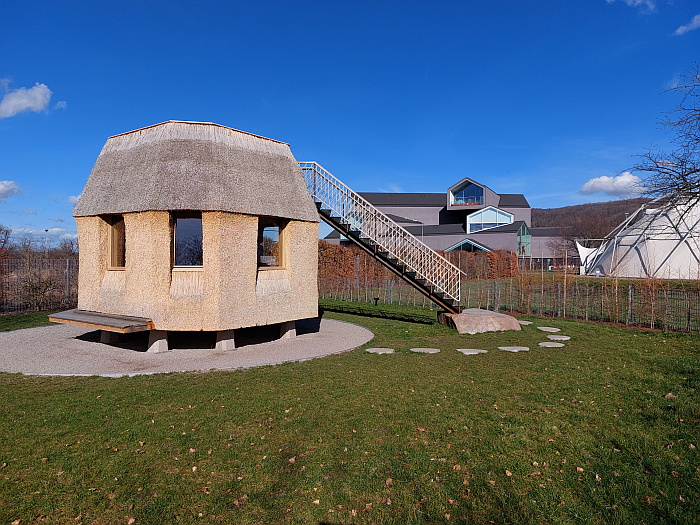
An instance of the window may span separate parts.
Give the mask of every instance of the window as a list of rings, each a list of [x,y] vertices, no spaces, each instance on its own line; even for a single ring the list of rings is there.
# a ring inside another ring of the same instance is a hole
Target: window
[[[508,213],[490,206],[484,209],[467,216],[467,233],[471,233],[512,223],[514,219],[512,215]]]
[[[452,193],[452,205],[459,206],[483,205],[483,198],[484,192],[483,188],[473,183],[469,183],[458,191]]]
[[[109,225],[109,246],[108,251],[109,269],[124,269],[126,260],[125,225],[124,217],[120,215],[114,215],[106,218],[106,221]]]
[[[203,265],[203,236],[201,212],[175,212],[172,217],[173,223],[173,262],[174,266],[182,266],[195,267]]]
[[[257,250],[258,254],[257,259],[257,264],[258,268],[274,267],[280,267],[284,266],[280,238],[283,228],[283,224],[280,219],[268,217],[260,217],[258,224],[258,235],[257,240],[258,246]]]
[[[517,234],[517,239],[518,251],[517,255],[520,257],[529,257],[531,254],[531,235],[529,230],[525,224],[522,224]]]

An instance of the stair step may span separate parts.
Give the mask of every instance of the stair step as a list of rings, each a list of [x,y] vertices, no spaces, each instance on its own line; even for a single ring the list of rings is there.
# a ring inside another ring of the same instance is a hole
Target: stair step
[[[419,277],[421,270],[415,271],[410,269],[405,262],[411,257],[410,253],[399,257],[390,254],[387,246],[394,246],[394,240],[399,231],[391,227],[386,231],[381,224],[383,215],[376,209],[367,206],[356,200],[349,200],[348,213],[345,217],[339,215],[317,199],[326,198],[318,194],[313,194],[315,205],[321,218],[332,226],[351,241],[360,246],[375,258],[380,260],[387,266],[401,275],[404,279],[413,283],[425,294],[429,296],[433,301],[438,302],[444,307],[456,311],[459,307],[459,302],[447,296],[444,292],[432,291],[434,287],[427,279]],[[333,184],[329,198],[352,199],[355,193],[340,182],[318,165],[310,163],[303,163],[302,169],[306,171],[312,170],[315,182],[317,177],[324,181],[329,181]],[[325,186],[315,184],[308,189],[314,193],[317,189],[326,191]],[[379,236],[374,240],[368,237],[374,230]],[[356,228],[361,220],[366,231]],[[376,230],[372,228],[373,220],[377,220],[377,226]]]

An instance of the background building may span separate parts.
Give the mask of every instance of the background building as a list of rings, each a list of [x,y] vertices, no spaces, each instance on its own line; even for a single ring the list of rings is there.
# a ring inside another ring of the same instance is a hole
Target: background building
[[[531,208],[523,194],[498,194],[486,186],[466,177],[452,186],[444,193],[359,193],[362,197],[433,249],[447,252],[456,250],[473,251],[509,250],[521,257],[530,257],[532,237],[530,232]],[[326,241],[337,244],[343,242],[339,233],[335,231],[324,237]],[[543,256],[551,257],[551,250]],[[545,240],[537,245],[547,245]],[[532,256],[542,256],[539,252]]]

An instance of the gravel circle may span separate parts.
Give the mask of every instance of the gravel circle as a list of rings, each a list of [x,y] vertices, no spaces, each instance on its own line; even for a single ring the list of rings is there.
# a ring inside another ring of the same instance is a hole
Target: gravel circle
[[[38,375],[84,376],[97,375],[112,377],[160,373],[236,369],[279,364],[286,362],[307,360],[347,351],[363,345],[373,339],[374,335],[370,330],[354,324],[336,320],[322,319],[306,324],[297,322],[297,337],[260,343],[255,342],[230,351],[220,351],[213,348],[176,348],[164,353],[149,353],[138,347],[131,347],[127,344],[112,345],[100,343],[99,331],[77,326],[59,324],[0,333],[0,371]]]

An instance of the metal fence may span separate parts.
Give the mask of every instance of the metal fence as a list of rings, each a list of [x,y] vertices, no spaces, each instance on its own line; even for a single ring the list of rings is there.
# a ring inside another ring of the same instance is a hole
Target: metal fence
[[[517,277],[495,280],[471,280],[461,282],[462,307],[546,316],[620,323],[674,331],[700,332],[700,284],[675,289],[670,282],[659,280],[640,280],[633,282],[624,282],[607,279],[571,279],[566,282],[533,278],[533,274],[522,274]],[[78,281],[78,259],[0,259],[0,307],[4,313],[73,308],[77,305]],[[319,297],[324,299],[381,304],[393,304],[437,308],[436,304],[399,278],[374,280],[359,278],[340,279],[318,278]]]
[[[11,312],[32,311],[74,308],[77,304],[78,284],[78,259],[43,259],[0,259],[0,307],[4,313]]]
[[[525,276],[496,280],[471,280],[461,282],[462,308],[479,308],[504,312],[619,323],[675,331],[700,332],[700,288],[671,288],[668,282],[658,281],[617,282],[605,279],[592,279],[585,281],[573,279],[565,283],[552,281],[534,281]],[[319,298],[380,304],[394,304],[437,308],[421,294],[401,280],[319,279]]]

